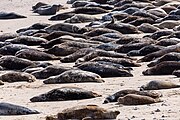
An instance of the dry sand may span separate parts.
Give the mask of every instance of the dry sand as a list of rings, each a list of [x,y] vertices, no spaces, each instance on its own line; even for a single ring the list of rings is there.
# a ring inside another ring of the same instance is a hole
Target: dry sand
[[[117,119],[123,120],[127,120],[131,119],[136,120],[180,120],[180,88],[164,90],[159,90],[163,95],[162,99],[165,102],[154,104],[149,105],[131,106],[118,106],[113,103],[109,104],[102,104],[105,97],[118,91],[122,89],[129,89],[131,88],[136,89],[151,80],[163,80],[172,81],[175,83],[180,84],[180,80],[175,77],[170,75],[166,76],[143,76],[142,71],[146,69],[147,63],[142,63],[142,67],[134,68],[133,73],[134,77],[129,77],[107,78],[105,79],[105,83],[89,83],[67,84],[45,85],[41,81],[37,81],[33,83],[20,82],[18,83],[5,83],[5,85],[0,87],[0,101],[13,103],[16,104],[21,105],[37,110],[41,112],[41,114],[34,115],[16,116],[0,116],[0,120],[44,120],[47,115],[55,114],[66,108],[78,105],[95,104],[113,110],[118,110],[121,112]],[[0,20],[0,32],[14,32],[20,28],[29,26],[37,22],[53,23],[57,23],[60,21],[52,22],[48,21],[49,16],[40,16],[32,13],[31,8],[32,5],[36,4],[40,0],[1,0],[0,5],[0,11],[14,11],[23,14],[29,17],[25,19],[9,20]],[[46,102],[32,103],[28,100],[32,97],[48,91],[55,88],[61,87],[63,86],[76,86],[91,90],[103,95],[103,96],[98,98],[85,100],[79,100],[59,102]],[[62,3],[62,4],[66,3],[66,0],[43,0],[43,2],[52,3]],[[54,62],[51,63],[58,64],[62,64],[58,61]],[[74,64],[63,64],[71,67]],[[3,73],[3,71],[0,72]]]

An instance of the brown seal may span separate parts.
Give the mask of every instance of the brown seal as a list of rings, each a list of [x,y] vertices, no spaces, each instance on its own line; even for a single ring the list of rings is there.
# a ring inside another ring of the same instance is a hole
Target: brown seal
[[[96,105],[79,105],[81,106],[77,106],[70,108],[64,109],[62,112],[57,114],[57,118],[53,118],[52,116],[48,116],[47,115],[46,120],[55,120],[53,119],[62,120],[72,119],[75,120],[73,119],[84,120],[94,120],[105,119],[103,120],[110,119],[116,119],[117,115],[121,112],[117,111],[109,111]]]
[[[123,97],[119,97],[117,101],[118,101],[118,104],[129,105],[142,105],[155,103],[159,102],[163,102],[159,99],[155,99],[151,97],[147,96],[133,94],[129,94]]]
[[[167,89],[176,88],[180,87],[180,85],[178,85],[168,81],[162,81],[154,80],[147,83],[147,84],[140,87],[140,90],[152,90]]]

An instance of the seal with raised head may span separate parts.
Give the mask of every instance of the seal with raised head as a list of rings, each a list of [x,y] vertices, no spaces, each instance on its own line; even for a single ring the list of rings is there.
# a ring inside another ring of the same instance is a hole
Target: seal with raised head
[[[176,88],[180,87],[180,85],[178,85],[169,81],[162,81],[158,80],[154,80],[149,82],[145,85],[142,85],[140,88],[140,90],[152,90],[167,89]]]
[[[67,67],[59,66],[55,65],[57,66],[53,65],[49,65],[51,66],[48,66],[45,68],[41,70],[30,73],[33,75],[38,79],[45,79],[51,76],[59,75],[60,74],[68,70],[73,69],[71,67]]]
[[[161,100],[157,98],[157,99],[152,98],[152,97],[141,95],[131,94],[127,94],[127,95],[123,97],[119,97],[117,101],[118,101],[118,104],[129,105],[140,105],[151,104],[155,103],[162,102]]]
[[[98,75],[94,73],[86,71],[78,70],[69,70],[67,71],[66,71],[61,74],[56,76],[50,77],[43,81],[43,83],[48,84],[52,84],[67,83],[74,83],[89,82],[96,82],[101,83],[105,81]]]
[[[39,102],[54,101],[60,101],[73,100],[77,100],[88,99],[102,96],[98,94],[91,91],[86,90],[81,88],[75,87],[60,87],[62,88],[58,88],[51,90],[48,92],[44,94],[42,94],[38,96],[33,97],[29,100],[32,102]]]
[[[144,76],[145,75],[172,75],[173,71],[176,70],[180,69],[180,62],[176,61],[165,61],[163,62],[162,62],[153,67],[150,68],[142,72]]]
[[[82,120],[94,120],[105,119],[103,120],[110,119],[116,119],[117,115],[121,113],[118,111],[110,111],[100,107],[96,105],[79,105],[81,106],[77,106],[70,108],[64,109],[62,112],[57,114],[57,118],[53,118],[52,116],[48,116],[47,115],[46,120],[51,120],[55,119],[60,120],[75,119]]]
[[[6,12],[0,12],[0,19],[15,19],[24,18],[28,18],[26,16],[18,14],[13,12],[8,12],[10,13]]]
[[[101,76],[102,77],[132,77],[133,75],[127,70],[121,68],[121,69],[112,65],[103,64],[96,62],[86,62],[78,66],[77,67],[82,70],[87,71],[93,72]]]
[[[53,60],[57,60],[61,58],[57,57],[54,55],[46,53],[45,52],[34,49],[23,49],[21,50],[17,52],[16,52],[15,56],[19,58],[23,58],[34,61],[38,61]]]
[[[28,73],[22,72],[17,72],[13,71],[15,72],[9,72],[4,74],[0,76],[0,80],[2,80],[4,82],[22,82],[20,81],[32,82],[36,81],[36,78],[32,75]]]
[[[35,110],[32,110],[28,108],[21,106],[8,103],[2,102],[0,104],[0,109],[1,107],[0,111],[0,115],[23,115],[34,114],[38,114],[41,113]]]
[[[154,98],[158,98],[162,96],[161,94],[156,92],[150,91],[139,91],[132,89],[124,89],[126,90],[121,90],[117,92],[112,95],[109,96],[105,98],[104,103],[103,101],[104,104],[112,102],[117,102],[118,98],[120,97],[124,97],[125,95],[132,94],[141,95],[148,96]]]

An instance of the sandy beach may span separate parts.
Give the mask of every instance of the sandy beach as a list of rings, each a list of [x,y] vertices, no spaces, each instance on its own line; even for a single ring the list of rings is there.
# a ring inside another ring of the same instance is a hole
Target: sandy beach
[[[95,104],[110,110],[116,110],[121,111],[117,118],[119,120],[180,120],[180,88],[166,89],[157,91],[162,93],[163,97],[161,98],[163,102],[147,105],[119,106],[114,103],[106,104],[102,104],[103,100],[108,96],[120,90],[125,89],[134,89],[139,90],[140,86],[152,80],[156,80],[171,81],[177,84],[180,84],[180,79],[172,75],[144,76],[141,72],[147,69],[147,63],[141,63],[142,67],[134,67],[132,73],[135,76],[131,77],[125,77],[103,78],[106,83],[80,83],[58,84],[54,84],[46,85],[40,80],[30,83],[24,82],[6,83],[2,86],[0,86],[0,102],[7,102],[23,106],[40,111],[42,113],[33,115],[9,116],[0,116],[0,120],[45,120],[46,115],[55,115],[59,112],[66,108],[72,107],[78,105]],[[63,21],[49,21],[50,16],[41,16],[32,12],[31,7],[36,4],[40,0],[1,0],[0,5],[0,11],[4,11],[15,12],[27,16],[27,18],[23,19],[0,20],[0,34],[10,32],[14,32],[21,28],[27,27],[35,23],[39,23],[40,22],[53,24],[58,23]],[[79,87],[90,90],[102,95],[102,97],[97,97],[97,98],[81,100],[67,101],[45,102],[30,102],[30,98],[37,95],[44,93],[52,89],[57,88],[63,87],[65,86],[74,86]],[[43,2],[51,4],[62,4],[70,8],[65,10],[60,10],[58,13],[64,12],[72,9],[70,4],[66,4],[66,0],[43,0]],[[48,61],[55,65],[72,66],[75,64],[73,63],[62,63],[58,60],[54,61]],[[0,71],[0,75],[4,73],[4,71]]]

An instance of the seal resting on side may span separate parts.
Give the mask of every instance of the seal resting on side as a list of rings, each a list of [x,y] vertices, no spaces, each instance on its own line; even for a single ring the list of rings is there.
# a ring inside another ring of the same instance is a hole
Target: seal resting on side
[[[40,96],[36,96],[30,99],[31,102],[39,102],[54,101],[59,101],[74,100],[88,99],[102,96],[98,94],[91,91],[86,90],[81,88],[75,87],[62,87],[60,88],[54,89],[44,94],[38,95]]]
[[[48,78],[47,79],[43,81],[43,83],[48,84],[52,84],[67,83],[74,83],[78,82],[76,83],[87,82],[96,82],[101,83],[105,81],[98,75],[94,73],[86,71],[78,70],[69,70],[67,71],[66,71],[59,75]]]
[[[19,82],[23,81],[32,82],[36,81],[36,78],[32,75],[28,73],[22,72],[10,72],[6,73],[0,76],[0,80],[2,80],[4,82]]]
[[[46,120],[55,120],[53,119],[60,120],[74,119],[83,120],[97,120],[102,119],[104,120],[109,119],[113,120],[111,119],[116,119],[117,115],[121,113],[118,111],[109,111],[96,105],[79,105],[81,106],[77,106],[70,108],[64,109],[62,112],[57,114],[57,118],[53,118],[52,116],[48,116],[47,115]]]
[[[142,85],[140,88],[140,90],[152,90],[167,89],[176,88],[180,87],[180,85],[178,85],[174,83],[168,81],[164,81],[154,80],[149,82],[145,85]]]
[[[154,98],[160,98],[158,97],[163,96],[159,93],[150,91],[139,91],[132,89],[124,89],[126,90],[121,90],[117,92],[112,95],[109,96],[105,98],[104,103],[103,101],[104,104],[112,102],[117,102],[117,101],[119,97],[123,97],[128,94],[132,94],[141,95],[148,96]]]
[[[0,115],[23,115],[34,114],[38,114],[41,113],[35,110],[32,110],[28,108],[21,106],[8,103],[2,102],[0,104],[0,109],[1,107],[0,111]]]
[[[127,95],[123,97],[119,97],[117,101],[118,101],[118,104],[129,105],[142,105],[155,103],[162,102],[161,100],[157,98],[157,99],[152,98],[152,97],[140,95],[132,94],[127,94]]]

